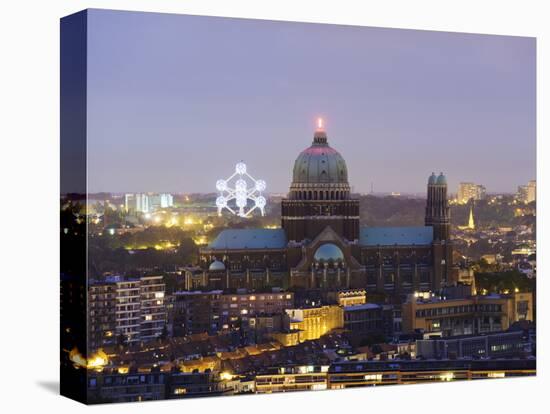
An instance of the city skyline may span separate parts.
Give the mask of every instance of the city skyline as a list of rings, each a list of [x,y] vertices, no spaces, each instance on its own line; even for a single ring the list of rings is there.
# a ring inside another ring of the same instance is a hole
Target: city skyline
[[[537,215],[534,146],[534,39],[95,10],[84,10],[61,20],[61,58],[60,338],[61,394],[89,404],[336,389],[402,384],[535,376],[537,365]]]
[[[235,163],[242,160],[267,181],[267,192],[287,193],[295,154],[310,145],[317,116],[325,118],[329,143],[347,159],[353,190],[362,193],[369,193],[373,182],[375,192],[422,193],[429,173],[444,171],[454,192],[462,180],[483,183],[490,192],[513,193],[517,186],[535,178],[535,39],[530,38],[220,18],[91,10],[89,14],[88,73],[88,180],[90,192],[132,192],[161,191],[177,193],[215,192],[215,180],[231,171]]]

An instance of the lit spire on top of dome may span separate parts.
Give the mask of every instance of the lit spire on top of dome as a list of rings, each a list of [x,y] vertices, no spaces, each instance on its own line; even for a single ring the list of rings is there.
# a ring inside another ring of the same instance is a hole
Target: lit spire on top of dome
[[[322,117],[318,117],[317,120],[317,127],[315,131],[313,144],[316,145],[321,145],[326,146],[327,144],[327,136],[324,127],[324,120]]]
[[[324,121],[322,117],[318,117],[320,118],[317,118],[317,129],[320,130],[324,130]]]

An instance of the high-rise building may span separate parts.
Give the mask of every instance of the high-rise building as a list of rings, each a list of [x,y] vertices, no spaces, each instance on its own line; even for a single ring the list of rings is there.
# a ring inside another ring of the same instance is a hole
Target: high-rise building
[[[127,211],[146,213],[152,210],[149,197],[147,194],[141,193],[137,193],[135,194],[125,194],[125,207]]]
[[[140,284],[139,280],[122,280],[116,282],[116,294],[115,313],[116,331],[117,339],[122,336],[125,342],[131,343],[140,341],[140,292]]]
[[[536,201],[536,180],[531,180],[525,185],[518,186],[518,190],[516,194],[516,201],[527,204],[531,202]]]
[[[150,204],[151,209],[154,210],[164,208],[168,208],[173,207],[173,198],[172,194],[166,193],[159,193],[161,194],[157,194],[149,196]]]
[[[516,198],[519,202],[526,203],[526,204],[531,202],[536,201],[536,180],[531,180],[525,185],[518,186],[518,190],[516,196]]]
[[[125,195],[125,207],[127,211],[146,213],[159,209],[172,207],[174,205],[173,200],[173,195],[168,193],[153,194],[139,193],[130,193]]]
[[[89,317],[88,330],[88,339],[90,349],[95,350],[103,346],[115,343],[116,339],[115,335],[116,327],[115,307],[116,299],[116,285],[112,283],[90,283],[88,290],[88,313]]]
[[[165,301],[165,286],[162,276],[144,276],[140,278],[129,279],[116,276],[100,282],[91,280],[88,288],[89,318],[88,324],[89,338],[89,348],[93,350],[105,346],[114,344],[123,338],[124,342],[131,343],[150,340],[161,335],[167,321]]]
[[[527,189],[527,203],[529,203],[535,201],[536,201],[536,180],[532,180],[528,182]]]
[[[140,340],[147,340],[153,339],[161,335],[166,324],[167,320],[165,304],[165,285],[163,280],[163,276],[145,276],[140,279]]]
[[[486,196],[486,188],[482,185],[477,184],[470,182],[460,182],[459,186],[457,198],[460,204],[466,204],[472,200],[476,201],[483,200]]]

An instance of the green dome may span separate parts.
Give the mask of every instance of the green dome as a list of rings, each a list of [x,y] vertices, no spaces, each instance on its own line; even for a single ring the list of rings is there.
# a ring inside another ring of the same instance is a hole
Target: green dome
[[[326,135],[324,131],[316,131],[312,145],[300,153],[295,162],[293,172],[293,183],[304,183],[348,184],[348,176],[346,163],[344,159],[335,149],[331,148],[328,144]]]
[[[437,178],[435,174],[435,173],[432,172],[432,173],[429,178],[428,183],[428,185],[432,185],[436,184],[437,180]]]
[[[439,185],[446,185],[447,183],[446,177],[442,174],[444,173],[440,173],[440,174],[437,178],[437,182],[435,182]]]
[[[318,262],[340,261],[344,261],[344,256],[342,251],[339,247],[332,243],[327,243],[320,246],[316,251],[314,255],[314,260]]]

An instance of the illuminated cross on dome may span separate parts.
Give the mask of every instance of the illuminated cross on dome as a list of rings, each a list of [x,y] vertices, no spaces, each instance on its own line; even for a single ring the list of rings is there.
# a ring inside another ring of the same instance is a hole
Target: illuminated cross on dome
[[[320,131],[321,130],[324,128],[324,123],[323,118],[319,117],[317,120],[317,127]]]
[[[216,200],[216,205],[220,216],[224,208],[234,214],[244,218],[250,217],[251,213],[258,207],[263,217],[265,214],[266,198],[261,194],[266,188],[266,182],[260,179],[256,181],[247,171],[247,167],[245,163],[241,161],[235,165],[235,171],[230,177],[225,180],[221,179],[216,182],[216,188],[220,193]],[[248,200],[254,201],[254,206],[247,209]],[[236,208],[228,205],[231,200],[235,200]],[[235,178],[234,188],[230,187],[230,182]],[[252,186],[250,188],[247,179],[251,182]]]

